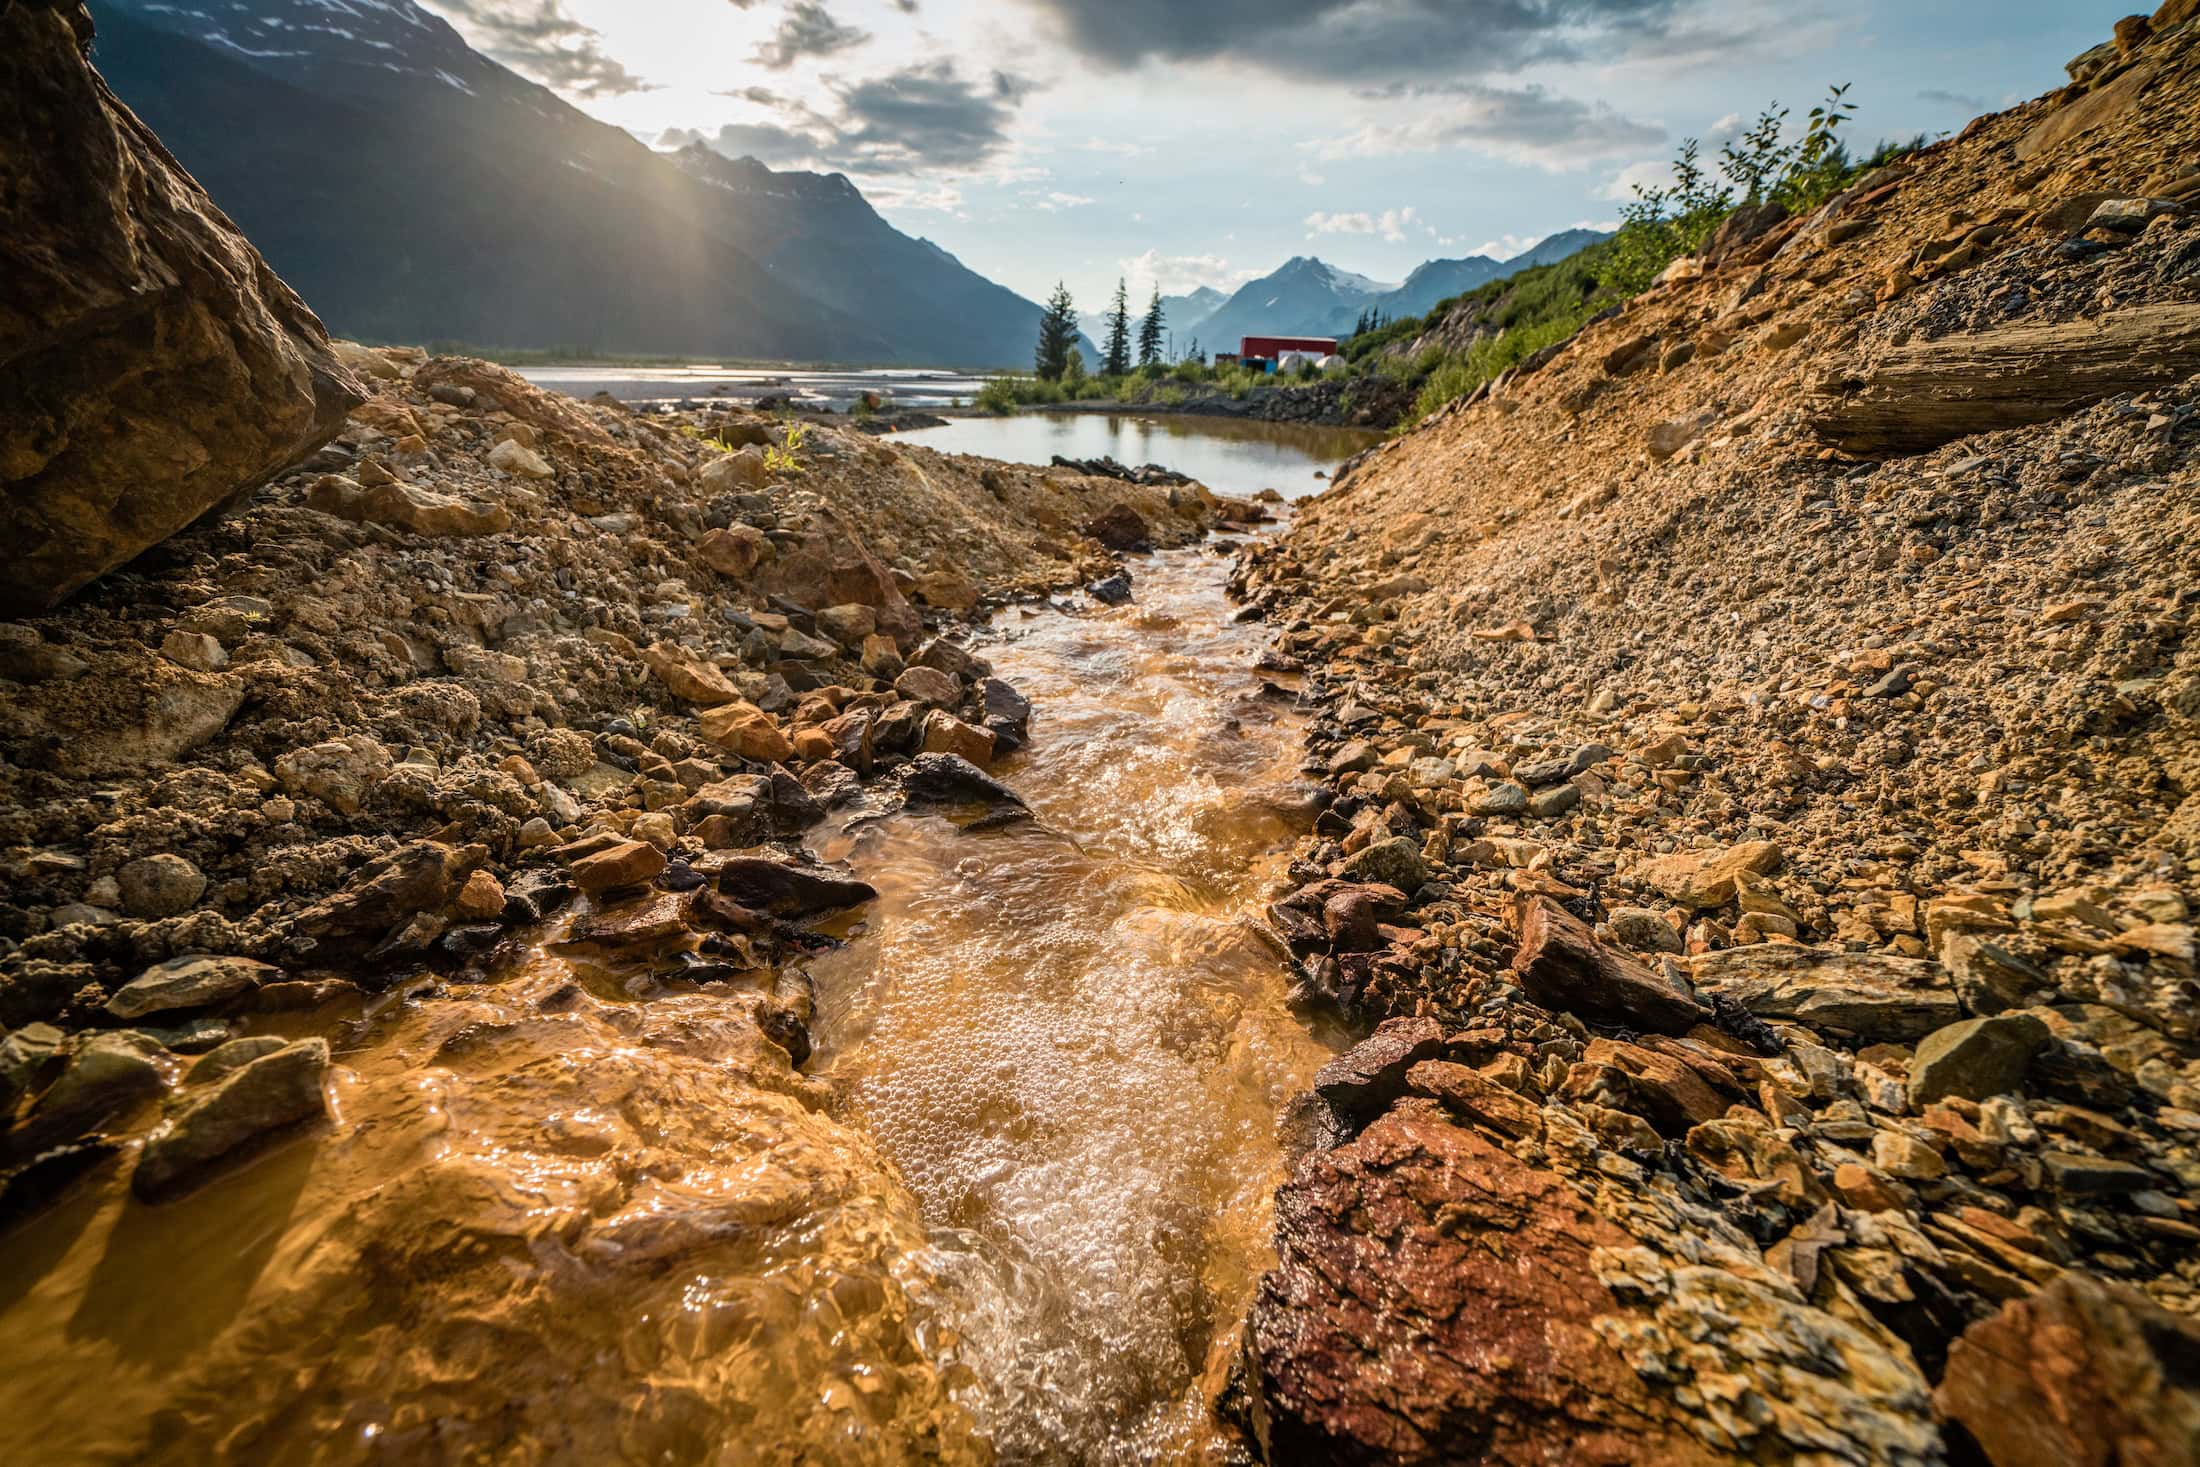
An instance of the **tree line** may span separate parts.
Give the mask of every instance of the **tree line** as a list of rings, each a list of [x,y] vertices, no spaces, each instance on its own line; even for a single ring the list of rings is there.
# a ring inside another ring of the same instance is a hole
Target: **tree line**
[[[1101,376],[1122,378],[1137,368],[1165,366],[1166,313],[1157,283],[1146,312],[1134,327],[1127,294],[1127,281],[1120,279],[1107,320],[1105,344],[1101,352]],[[1035,356],[1035,372],[1042,380],[1057,381],[1084,375],[1083,357],[1078,345],[1081,332],[1074,301],[1065,284],[1059,282],[1042,313]]]

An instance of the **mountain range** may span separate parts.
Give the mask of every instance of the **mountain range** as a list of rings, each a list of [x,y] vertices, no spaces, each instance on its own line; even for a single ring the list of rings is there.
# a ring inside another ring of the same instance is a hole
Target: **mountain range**
[[[660,153],[473,50],[448,23],[412,0],[227,0],[198,8],[159,0],[90,0],[99,27],[94,59],[117,94],[138,112],[336,333],[368,340],[615,354],[985,368],[1029,365],[1041,315],[1039,305],[971,271],[940,246],[892,228],[844,175],[778,171],[697,145]],[[1302,257],[1228,295],[1207,285],[1164,301],[1174,349],[1232,350],[1245,334],[1346,335],[1367,309],[1402,318],[1527,266],[1561,258],[1604,236],[1574,229],[1503,263],[1483,256],[1430,261],[1394,287]],[[1106,335],[1098,314],[1083,317],[1087,350]]]
[[[1039,306],[967,269],[939,246],[892,229],[844,176],[780,172],[698,148],[661,154],[472,50],[449,24],[410,0],[231,0],[198,8],[144,0],[92,0],[99,32],[94,58],[116,93],[137,111],[335,332],[370,340],[753,359],[976,366],[1027,365],[1040,321]]]
[[[1391,320],[1423,315],[1444,301],[1531,267],[1558,262],[1610,236],[1587,228],[1557,233],[1504,262],[1483,255],[1429,261],[1416,269],[1403,284],[1392,286],[1371,281],[1310,257],[1296,257],[1271,274],[1248,283],[1206,312],[1181,317],[1171,314],[1170,325],[1180,345],[1195,336],[1205,352],[1234,351],[1243,337],[1256,334],[1348,337],[1363,313],[1374,311]]]

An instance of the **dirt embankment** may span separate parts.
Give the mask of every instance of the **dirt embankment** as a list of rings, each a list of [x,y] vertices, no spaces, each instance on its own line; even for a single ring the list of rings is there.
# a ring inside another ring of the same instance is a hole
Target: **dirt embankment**
[[[1606,1461],[1937,1461],[1976,1440],[1993,1463],[2105,1459],[2141,1439],[2165,1462],[2200,1454],[2200,1400],[2169,1360],[2200,1346],[2200,999],[2193,934],[2200,870],[2200,128],[2200,23],[2176,3],[2078,65],[2071,88],[1976,125],[1714,261],[1687,261],[1624,311],[1364,459],[1240,576],[1322,710],[1314,747],[1337,798],[1275,911],[1312,997],[1382,1028],[1324,1079],[1339,1144],[1308,1158],[1280,1202],[1280,1254],[1248,1334],[1246,1420],[1276,1459],[1451,1461],[1460,1439],[1523,1458],[1593,1440]],[[1477,1262],[1500,1236],[1513,1267]]]

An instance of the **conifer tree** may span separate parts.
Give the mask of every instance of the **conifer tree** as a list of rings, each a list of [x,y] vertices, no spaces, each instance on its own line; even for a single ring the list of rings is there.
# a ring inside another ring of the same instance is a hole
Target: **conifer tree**
[[[1127,297],[1127,283],[1120,279],[1113,306],[1108,317],[1108,331],[1102,370],[1104,376],[1117,378],[1127,375],[1131,369],[1131,331]]]
[[[1059,381],[1068,370],[1071,359],[1077,355],[1079,330],[1073,300],[1065,285],[1059,282],[1042,315],[1035,358],[1035,371],[1040,378],[1050,381]]]
[[[1138,346],[1140,367],[1160,366],[1163,362],[1165,327],[1165,311],[1157,282],[1154,288],[1150,304],[1140,328]]]

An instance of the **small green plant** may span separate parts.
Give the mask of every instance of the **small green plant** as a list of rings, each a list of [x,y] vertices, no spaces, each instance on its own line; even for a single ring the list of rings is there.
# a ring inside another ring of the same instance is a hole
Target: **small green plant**
[[[810,426],[800,422],[788,422],[785,427],[783,445],[766,445],[764,452],[764,463],[767,473],[798,477],[804,471],[798,457],[806,442]]]

